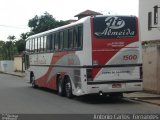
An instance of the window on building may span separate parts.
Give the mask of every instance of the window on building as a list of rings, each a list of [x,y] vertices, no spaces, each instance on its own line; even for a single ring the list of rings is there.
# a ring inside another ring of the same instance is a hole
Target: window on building
[[[154,6],[154,24],[157,25],[158,23],[158,5]]]
[[[148,15],[148,30],[151,30],[152,28],[152,12],[149,12]]]

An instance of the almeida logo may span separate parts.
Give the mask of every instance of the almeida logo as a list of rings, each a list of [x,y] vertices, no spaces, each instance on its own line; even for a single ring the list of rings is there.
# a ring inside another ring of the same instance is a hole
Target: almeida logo
[[[103,36],[117,38],[129,37],[133,37],[135,35],[135,31],[130,28],[132,23],[127,23],[126,25],[126,22],[128,22],[127,19],[122,19],[126,17],[122,17],[114,16],[115,17],[111,16],[104,19],[104,21],[106,26],[104,30],[104,27],[102,32],[95,32],[95,36],[96,35],[100,37]]]
[[[125,23],[126,22],[118,17],[109,17],[105,19],[105,20],[107,27],[107,28],[114,29],[119,29],[123,27],[124,27]]]

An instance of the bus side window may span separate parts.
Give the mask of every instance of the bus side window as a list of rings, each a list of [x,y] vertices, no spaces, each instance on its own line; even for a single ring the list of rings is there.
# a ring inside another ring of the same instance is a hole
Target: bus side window
[[[60,45],[59,44],[59,33],[58,31],[55,35],[55,49],[56,51],[59,50],[60,46],[59,48]]]
[[[55,48],[55,34],[53,32],[52,37],[52,49],[54,52]]]
[[[73,36],[74,44],[74,48],[77,49],[78,47],[78,27],[75,27],[74,29]]]
[[[32,39],[32,53],[34,53],[35,47],[35,39]]]
[[[30,40],[27,40],[26,43],[26,51],[29,52],[29,48]]]
[[[38,41],[37,40],[39,39],[35,38],[35,52],[39,51],[38,50]]]
[[[47,51],[51,51],[52,49],[52,34],[48,34],[50,35],[47,35],[47,42],[46,43]]]
[[[60,34],[59,47],[60,50],[63,50],[63,46],[64,38],[64,32],[62,31],[61,30]]]
[[[43,46],[45,53],[46,51],[46,44],[47,36],[44,36],[44,46]]]
[[[44,50],[44,37],[41,37],[41,41],[40,48],[40,52],[43,52]]]
[[[83,26],[78,26],[78,48],[82,48],[83,38]]]
[[[38,37],[38,52],[40,52],[41,44],[41,39],[42,38]]]
[[[73,47],[73,29],[71,29],[73,28],[69,29],[69,35],[68,39],[69,37],[69,43],[68,41],[69,45],[69,49],[72,49]]]
[[[64,49],[67,50],[68,50],[68,29],[64,30]]]
[[[31,52],[31,40],[33,39],[29,39],[29,52]]]

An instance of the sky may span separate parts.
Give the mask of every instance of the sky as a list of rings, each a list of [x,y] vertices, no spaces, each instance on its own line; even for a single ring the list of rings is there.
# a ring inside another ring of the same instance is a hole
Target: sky
[[[139,4],[138,0],[0,0],[0,40],[2,40],[6,41],[8,36],[11,35],[15,35],[18,40],[21,33],[24,33],[30,31],[30,28],[28,28],[28,23],[29,19],[31,19],[36,15],[40,16],[47,12],[52,15],[57,20],[63,20],[76,19],[78,18],[74,17],[75,15],[86,10],[91,10],[105,14],[127,15],[134,15],[138,16],[138,4]]]

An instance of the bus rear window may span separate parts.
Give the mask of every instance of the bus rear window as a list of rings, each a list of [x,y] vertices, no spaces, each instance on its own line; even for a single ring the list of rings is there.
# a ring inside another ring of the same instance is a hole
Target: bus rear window
[[[93,20],[94,31],[94,35],[99,38],[108,38],[112,39],[121,38],[127,38],[134,37],[136,34],[136,19],[135,17],[127,16],[128,17],[124,16],[107,16],[105,17],[95,17]]]

